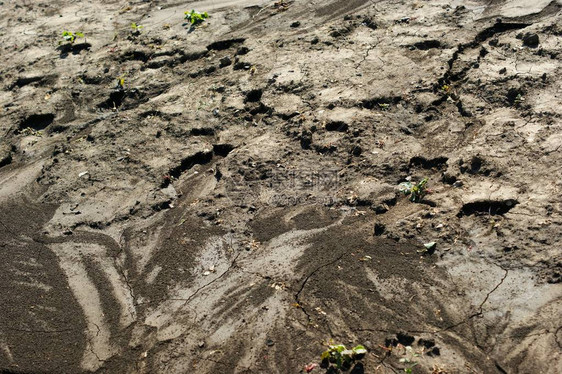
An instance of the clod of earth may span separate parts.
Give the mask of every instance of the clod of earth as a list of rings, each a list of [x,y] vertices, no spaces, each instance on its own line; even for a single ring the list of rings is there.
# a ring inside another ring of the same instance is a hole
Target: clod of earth
[[[529,47],[534,48],[538,47],[539,43],[539,36],[535,33],[528,33],[528,32],[522,35],[518,35],[518,39],[522,39],[523,45]]]
[[[460,217],[467,216],[475,214],[502,215],[508,212],[513,208],[520,203],[514,199],[507,199],[505,200],[481,200],[468,203],[464,204],[461,209],[457,216]]]
[[[55,115],[51,113],[47,113],[45,114],[33,114],[27,117],[20,122],[19,128],[21,129],[30,128],[37,131],[42,130],[52,124],[55,118]]]

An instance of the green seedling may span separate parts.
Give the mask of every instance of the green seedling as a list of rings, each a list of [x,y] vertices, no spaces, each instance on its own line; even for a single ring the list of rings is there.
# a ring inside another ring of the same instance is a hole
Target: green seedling
[[[65,41],[71,44],[73,44],[77,38],[84,38],[84,34],[81,32],[75,32],[67,31],[63,31],[62,35],[63,41],[62,40],[59,44]]]
[[[184,12],[185,16],[184,18],[193,26],[195,26],[199,24],[204,22],[209,16],[207,12],[205,12],[201,13],[194,10],[191,10],[191,12],[186,11],[185,14]]]
[[[423,255],[430,255],[434,253],[436,248],[437,244],[436,242],[429,242],[424,244],[424,248],[417,250],[417,253],[419,253]]]
[[[399,188],[404,195],[409,196],[409,200],[413,202],[420,202],[424,198],[428,191],[426,186],[429,178],[423,178],[419,183],[415,184],[409,181],[407,182],[400,183]]]
[[[116,88],[120,90],[124,90],[125,78],[123,77],[119,77],[117,83]]]
[[[404,364],[405,365],[404,369],[403,369],[405,373],[410,374],[414,373],[413,372],[413,368],[419,363],[414,360],[414,358],[420,357],[420,354],[413,351],[413,349],[410,345],[405,347],[405,352],[407,356],[399,359],[399,362]]]
[[[134,33],[140,33],[141,29],[145,28],[144,27],[144,26],[137,24],[133,22],[132,24],[131,22],[131,28]]]
[[[401,361],[399,362],[406,363],[407,366],[404,368],[404,372],[408,374],[412,374],[413,372],[413,368],[419,363],[415,362],[405,361],[408,360],[403,358],[399,360]]]
[[[347,370],[358,360],[362,359],[367,352],[366,348],[362,345],[358,345],[351,349],[347,349],[344,345],[338,344],[340,345],[330,345],[328,350],[322,353],[321,358],[323,366],[335,368],[337,370]]]

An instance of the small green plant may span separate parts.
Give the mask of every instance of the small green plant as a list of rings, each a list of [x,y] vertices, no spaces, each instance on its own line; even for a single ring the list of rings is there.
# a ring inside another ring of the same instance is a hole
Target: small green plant
[[[401,358],[400,357],[399,362],[404,364],[405,365],[404,369],[403,369],[405,373],[410,374],[414,373],[413,372],[413,368],[419,363],[414,360],[414,359],[420,356],[420,354],[415,352],[411,346],[407,346],[406,345],[405,350],[406,357]]]
[[[437,244],[436,242],[427,242],[429,243],[425,243],[423,248],[415,252],[419,253],[423,255],[430,255],[434,253],[436,248]]]
[[[409,181],[401,183],[399,186],[400,190],[404,195],[409,196],[409,200],[413,202],[420,202],[424,198],[428,191],[426,186],[429,178],[423,178],[419,183],[415,184]]]
[[[362,359],[367,352],[366,348],[362,345],[358,345],[351,349],[347,349],[344,345],[338,344],[340,345],[329,345],[329,349],[322,353],[321,358],[322,362],[322,366],[328,368],[332,367],[339,371],[342,370],[347,370],[358,360]]]
[[[138,24],[134,22],[132,23],[131,24],[131,28],[134,33],[140,33],[144,26]]]
[[[62,40],[59,44],[63,42],[67,42],[71,44],[73,44],[77,38],[84,38],[84,34],[81,32],[75,32],[67,31],[63,31],[62,35],[63,41]]]
[[[190,22],[191,26],[195,26],[199,24],[204,22],[209,16],[207,12],[205,12],[201,13],[194,10],[191,10],[191,12],[186,11],[184,14],[185,14],[185,19],[189,22]]]
[[[119,76],[116,86],[116,88],[120,90],[124,90],[125,88],[125,79],[122,75],[120,78]]]

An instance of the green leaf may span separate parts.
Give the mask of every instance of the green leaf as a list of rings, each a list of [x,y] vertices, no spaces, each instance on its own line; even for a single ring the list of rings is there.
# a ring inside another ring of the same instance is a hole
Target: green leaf
[[[323,352],[321,356],[321,359],[322,361],[329,358],[331,353],[331,352],[332,351],[328,350],[324,352]]]
[[[410,182],[403,182],[399,184],[399,190],[406,195],[410,194],[413,188],[413,184]]]
[[[352,349],[354,354],[358,355],[365,354],[367,353],[367,349],[365,347],[361,345],[358,345]]]
[[[201,13],[196,11],[192,9],[191,12],[184,12],[185,16],[185,19],[191,23],[191,25],[195,25],[202,22],[207,18],[209,17],[207,13],[208,12]]]
[[[429,243],[425,243],[424,246],[427,250],[431,250],[432,249],[436,246],[436,242],[427,242]]]
[[[335,351],[339,353],[340,353],[346,350],[346,348],[345,346],[340,344],[341,345],[332,345],[330,346],[330,350]]]
[[[77,37],[84,37],[84,34],[81,32],[76,32],[75,35]]]

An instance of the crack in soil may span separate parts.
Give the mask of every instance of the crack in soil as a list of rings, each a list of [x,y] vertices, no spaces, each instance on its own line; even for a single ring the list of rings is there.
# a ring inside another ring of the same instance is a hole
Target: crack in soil
[[[301,303],[299,296],[304,289],[305,286],[310,278],[317,272],[321,269],[323,268],[331,265],[342,259],[345,254],[346,253],[343,253],[335,259],[325,264],[321,265],[314,270],[306,277],[297,293],[294,296],[296,302],[299,306],[300,309],[304,312],[308,319],[308,322],[311,324],[312,320],[310,315]]]
[[[554,339],[558,346],[558,347],[562,349],[562,341],[559,341],[558,338],[558,334],[561,329],[562,331],[562,326],[560,326],[560,328],[559,326],[555,332],[554,331],[555,338],[556,339]]]
[[[105,360],[102,360],[94,350],[91,343],[91,339],[90,342],[89,348],[90,352],[94,355],[99,362],[105,362]]]
[[[228,273],[236,264],[237,259],[240,255],[240,253],[238,253],[235,257],[234,259],[226,270],[216,278],[195,290],[193,294],[192,294],[187,298],[172,298],[167,300],[170,300],[181,301],[185,300],[184,306],[185,306],[202,290],[220,279]]]
[[[363,63],[367,58],[372,50],[377,47],[379,43],[371,45],[369,45],[361,61],[359,61],[355,67],[355,69],[358,69]]]
[[[438,81],[438,88],[444,85],[465,80],[467,75],[481,60],[482,56],[480,54],[474,61],[463,68],[460,72],[453,73],[453,68],[455,63],[466,50],[472,50],[482,46],[484,42],[497,34],[501,34],[507,32],[523,28],[529,26],[530,24],[515,23],[509,24],[502,24],[500,21],[495,24],[485,29],[476,35],[472,41],[461,44],[455,49],[452,56],[447,62],[448,68]],[[472,115],[464,106],[459,93],[454,101],[460,115],[464,117],[471,117]],[[516,71],[517,69],[517,56],[516,58]],[[444,102],[447,100],[443,100],[440,102]]]
[[[483,313],[483,306],[491,295],[494,292],[502,285],[507,276],[509,272],[509,270],[503,268],[498,265],[495,265],[501,268],[505,273],[498,284],[489,292],[488,292],[486,296],[482,302],[479,307],[479,312],[471,316],[470,318],[484,314]]]
[[[470,315],[464,320],[440,330],[436,331],[435,334],[455,328],[463,324],[468,323],[472,318],[483,315],[483,306],[488,300],[492,293],[496,291],[503,283],[507,276],[510,270],[502,268],[498,265],[495,265],[502,269],[505,273],[498,283],[492,290],[488,292],[483,300],[478,307],[478,311]]]
[[[99,336],[99,334],[101,331],[100,327],[95,323],[93,321],[92,324],[94,324],[97,329],[96,336]]]
[[[94,351],[93,347],[92,338],[88,337],[89,345],[89,349],[94,356],[96,357],[99,362],[105,362],[105,360],[101,359],[98,354]],[[95,323],[93,321],[92,323],[97,329],[96,337],[98,336],[101,331],[100,327]]]
[[[114,265],[116,269],[119,274],[123,279],[126,285],[133,303],[133,307],[137,306],[135,297],[132,285],[131,285],[128,277],[125,272],[124,265],[119,264],[118,258],[124,251],[123,247],[116,240],[115,243],[119,248],[119,252],[115,256],[111,256],[113,259]],[[131,311],[128,311],[132,319],[136,320],[135,314]]]
[[[58,333],[62,333],[74,331],[77,331],[77,329],[72,329],[52,330],[40,330],[22,329],[10,327],[8,325],[7,329],[15,331],[30,333],[44,333],[48,334],[52,333],[54,334]]]

